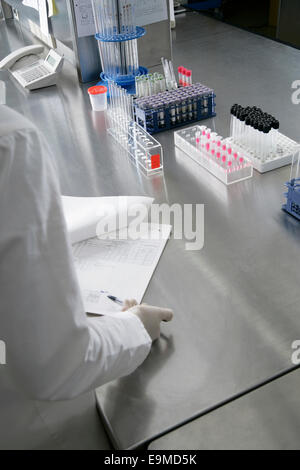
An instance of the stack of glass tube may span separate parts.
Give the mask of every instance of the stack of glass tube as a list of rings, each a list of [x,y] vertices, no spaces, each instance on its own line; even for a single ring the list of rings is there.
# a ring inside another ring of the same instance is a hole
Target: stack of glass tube
[[[99,51],[102,64],[103,71],[108,78],[115,80],[119,77],[134,76],[139,73],[139,64],[137,44],[137,38],[145,34],[145,30],[136,26],[135,4],[136,0],[93,0],[93,7],[96,26]]]
[[[275,155],[277,152],[278,140],[280,123],[276,118],[256,107],[248,107],[244,108],[236,103],[231,109],[231,136],[235,142],[239,143],[254,152],[256,157],[264,160],[271,155]]]
[[[155,174],[163,170],[163,151],[160,143],[157,141],[134,121],[133,102],[133,97],[127,91],[110,80],[108,84],[110,99],[108,111],[109,127],[108,132],[128,153],[147,175]]]
[[[133,97],[124,89],[115,83],[109,80],[108,85],[108,90],[110,98],[110,102],[109,109],[110,118],[115,122],[111,123],[114,125],[116,123],[118,127],[122,128],[125,133],[129,132],[128,131],[128,127],[131,122],[134,118],[133,107]]]
[[[172,61],[170,61],[164,58],[161,58],[163,68],[166,81],[166,85],[168,90],[173,90],[178,88],[178,86],[175,75]]]
[[[136,97],[141,98],[158,94],[158,93],[166,91],[166,80],[162,74],[156,72],[151,74],[137,76],[135,79],[136,87]]]

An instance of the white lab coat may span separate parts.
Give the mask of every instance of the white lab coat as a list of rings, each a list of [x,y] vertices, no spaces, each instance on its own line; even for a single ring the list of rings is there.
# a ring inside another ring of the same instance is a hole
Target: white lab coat
[[[140,320],[131,313],[119,313],[116,318],[106,317],[88,318],[85,313],[74,268],[61,207],[60,193],[51,154],[45,142],[32,123],[5,106],[0,106],[0,340],[5,340],[7,351],[7,365],[0,365],[0,448],[31,448],[42,444],[49,436],[38,414],[36,400],[62,400],[69,399],[117,378],[131,373],[145,360],[151,348],[151,340]]]

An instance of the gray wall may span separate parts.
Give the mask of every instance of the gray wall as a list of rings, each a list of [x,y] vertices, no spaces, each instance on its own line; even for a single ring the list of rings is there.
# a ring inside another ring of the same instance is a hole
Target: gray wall
[[[72,43],[71,30],[68,13],[67,5],[67,1],[63,0],[56,0],[56,4],[59,11],[58,15],[51,18],[50,21],[50,28],[52,33],[58,41],[72,49]],[[23,5],[21,0],[5,0],[6,3],[18,10],[21,23],[28,27],[29,21],[30,20],[39,25],[39,15],[38,11],[32,8]]]
[[[138,41],[138,47],[140,60],[140,64],[149,67],[155,66],[161,63],[161,57],[171,59],[172,55],[171,45],[171,41],[170,20],[168,20],[146,26],[145,27],[147,34]]]
[[[280,13],[277,36],[278,39],[291,44],[297,47],[300,47],[300,0],[281,0]]]

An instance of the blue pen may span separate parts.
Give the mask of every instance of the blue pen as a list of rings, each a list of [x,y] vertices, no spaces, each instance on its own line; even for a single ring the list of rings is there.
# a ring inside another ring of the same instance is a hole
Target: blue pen
[[[122,301],[115,296],[109,295],[107,297],[114,302],[119,304],[119,305],[123,306],[123,301]]]

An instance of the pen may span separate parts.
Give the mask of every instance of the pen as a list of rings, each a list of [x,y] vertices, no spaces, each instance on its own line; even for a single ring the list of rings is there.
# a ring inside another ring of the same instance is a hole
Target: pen
[[[108,295],[107,297],[114,302],[119,304],[119,305],[123,306],[123,301],[122,301],[116,297],[111,295]]]

